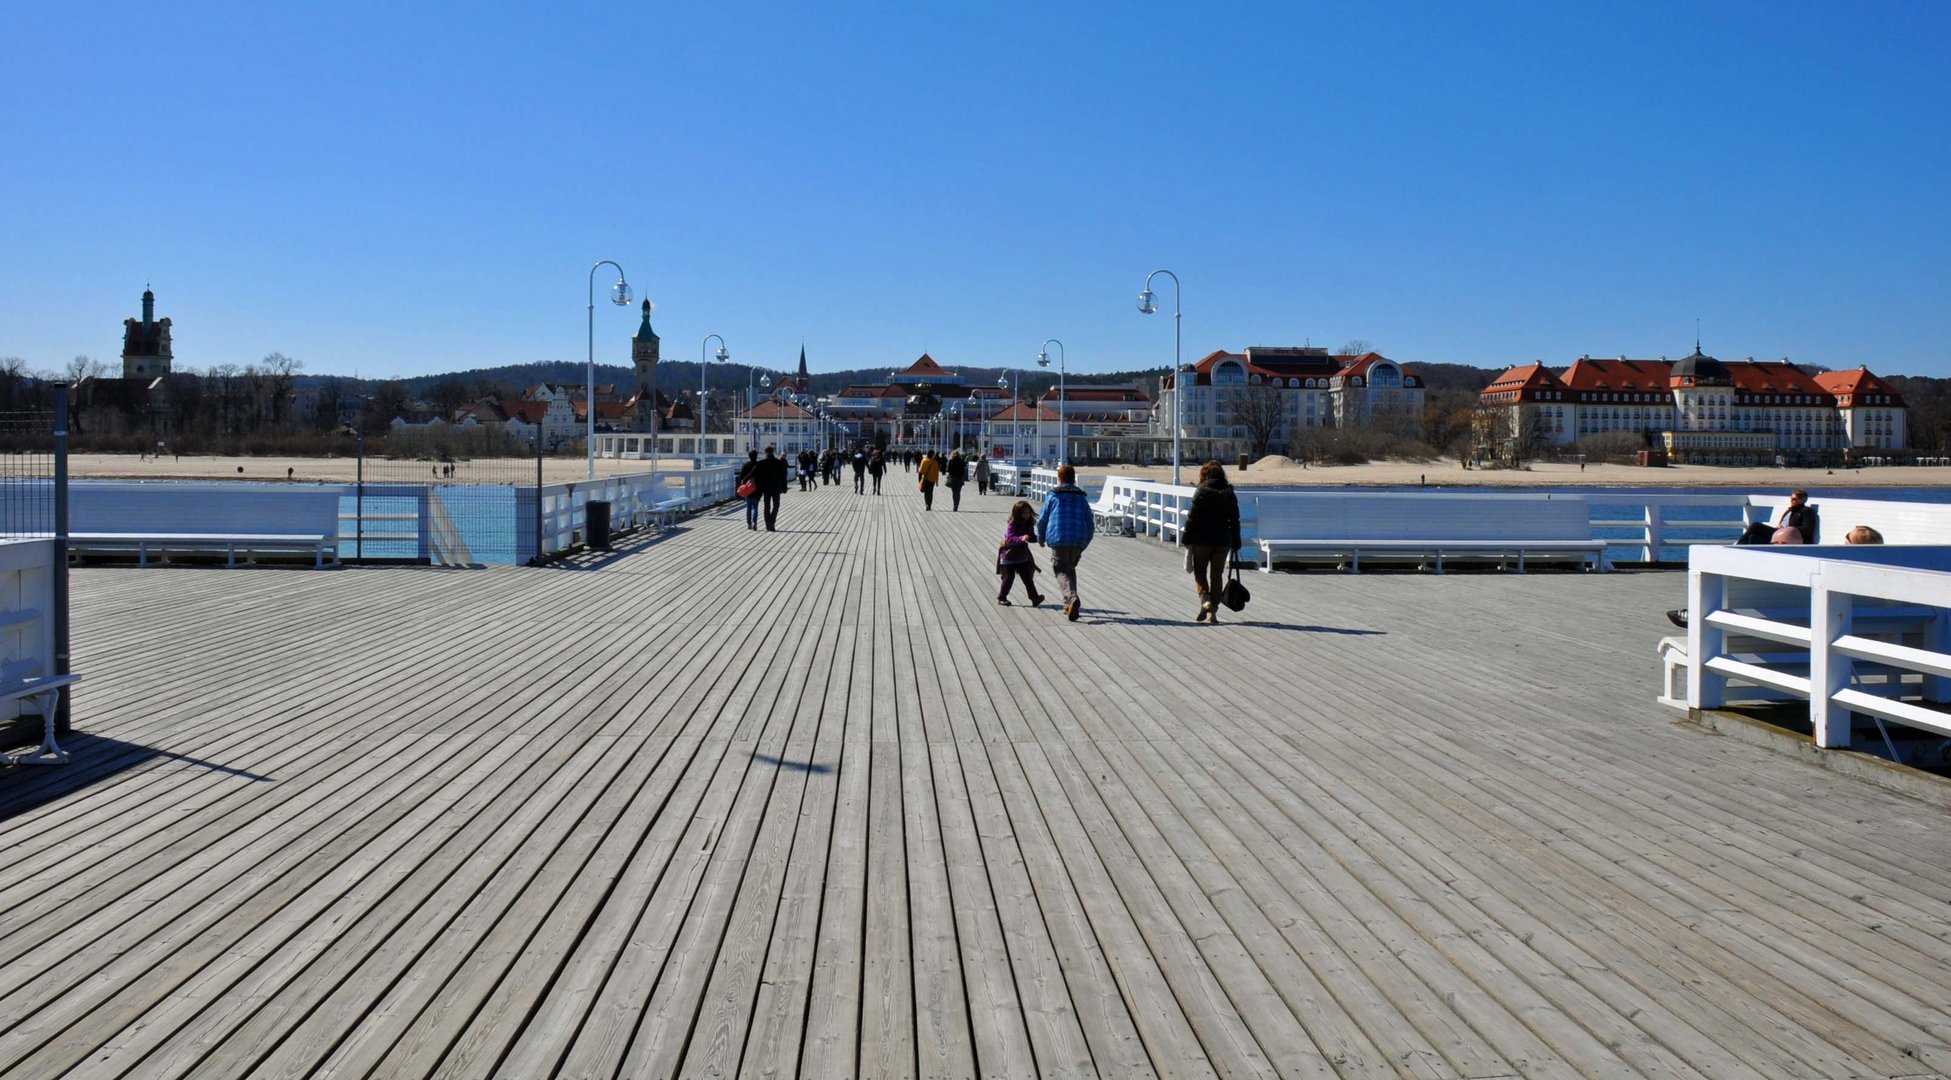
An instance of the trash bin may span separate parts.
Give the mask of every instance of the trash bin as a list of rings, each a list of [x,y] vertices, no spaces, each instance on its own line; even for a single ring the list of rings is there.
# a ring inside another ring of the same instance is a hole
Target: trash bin
[[[1247,470],[1249,466],[1249,455],[1245,451],[1238,454],[1238,469],[1243,472]]]
[[[591,549],[608,550],[610,545],[611,502],[592,499],[586,503],[586,545]]]

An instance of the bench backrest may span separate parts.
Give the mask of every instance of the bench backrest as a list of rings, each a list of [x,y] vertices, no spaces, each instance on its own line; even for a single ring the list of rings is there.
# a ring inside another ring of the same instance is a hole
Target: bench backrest
[[[1855,525],[1867,525],[1881,532],[1886,544],[1924,544],[1937,545],[1951,543],[1951,505],[1891,500],[1813,497],[1808,502],[1819,514],[1822,545],[1841,545]],[[1787,497],[1751,495],[1747,500],[1753,520],[1771,523],[1778,521],[1788,502]]]
[[[1526,495],[1428,495],[1405,493],[1292,492],[1257,495],[1259,540],[1490,540],[1592,540],[1589,511],[1584,500]]]
[[[312,535],[337,536],[340,492],[335,488],[249,484],[200,484],[76,481],[70,485],[70,531],[78,533],[237,534],[291,536]]]
[[[54,578],[55,569],[53,540],[0,540],[0,671],[7,679],[54,673]],[[25,714],[30,709],[23,700],[0,701],[0,721],[9,721]]]

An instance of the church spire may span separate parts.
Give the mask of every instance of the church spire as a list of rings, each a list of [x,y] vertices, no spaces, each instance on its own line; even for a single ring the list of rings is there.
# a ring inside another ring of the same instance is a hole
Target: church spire
[[[802,391],[808,389],[808,369],[804,343],[802,341],[798,364],[797,375]]]

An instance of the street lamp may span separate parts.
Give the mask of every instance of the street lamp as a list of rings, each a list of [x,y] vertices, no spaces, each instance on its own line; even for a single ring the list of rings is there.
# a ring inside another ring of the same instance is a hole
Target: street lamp
[[[594,433],[596,410],[594,391],[593,339],[594,280],[595,271],[606,264],[618,270],[618,280],[611,288],[611,298],[614,305],[627,308],[632,302],[633,294],[620,265],[610,260],[602,260],[593,265],[589,273],[588,344],[586,378],[586,406],[587,410],[586,453],[588,464],[587,479],[594,481]]]
[[[751,415],[756,408],[756,394],[753,388],[753,381],[749,377],[746,416],[748,427],[748,450],[756,449],[756,422]],[[750,369],[750,375],[756,377],[757,388],[769,388],[771,384],[770,375],[759,375],[756,365]]]
[[[1172,371],[1173,401],[1172,417],[1173,441],[1172,483],[1176,486],[1180,484],[1180,449],[1181,429],[1180,416],[1182,392],[1178,384],[1180,372],[1180,342],[1181,338],[1180,283],[1175,274],[1167,269],[1158,269],[1148,275],[1137,304],[1140,313],[1148,315],[1156,312],[1155,298],[1150,286],[1153,279],[1161,273],[1173,279],[1175,290],[1174,321],[1175,325],[1175,342],[1174,363]]]
[[[720,341],[720,347],[713,358],[720,362],[726,362],[731,359],[723,337],[715,333],[708,335],[701,340],[699,411],[697,422],[697,438],[698,464],[702,468],[704,452],[704,438],[706,427],[706,400],[708,392],[706,388],[706,377],[708,369],[705,348],[714,337]]]
[[[1060,465],[1068,463],[1066,396],[1065,386],[1067,362],[1063,343],[1055,339],[1047,339],[1040,347],[1038,358],[1038,365],[1047,369],[1049,362],[1046,348],[1053,343],[1059,347],[1059,363],[1060,379],[1057,411],[1059,419],[1059,438],[1060,442],[1058,460]],[[1041,422],[1039,413],[1038,425],[1039,439],[1041,438]]]

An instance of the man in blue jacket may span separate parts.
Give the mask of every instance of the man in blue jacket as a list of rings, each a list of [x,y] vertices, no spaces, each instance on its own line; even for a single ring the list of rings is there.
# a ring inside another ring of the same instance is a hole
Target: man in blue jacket
[[[1053,572],[1064,598],[1064,614],[1071,622],[1078,619],[1081,605],[1077,590],[1076,569],[1082,554],[1095,535],[1095,522],[1087,494],[1075,484],[1075,468],[1066,463],[1057,470],[1058,483],[1044,502],[1038,524],[1040,543],[1054,551]]]

